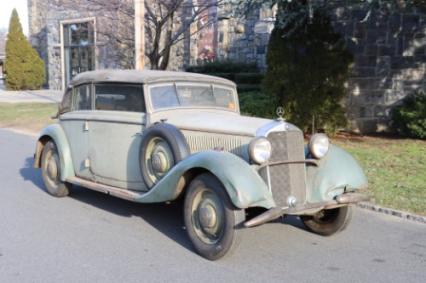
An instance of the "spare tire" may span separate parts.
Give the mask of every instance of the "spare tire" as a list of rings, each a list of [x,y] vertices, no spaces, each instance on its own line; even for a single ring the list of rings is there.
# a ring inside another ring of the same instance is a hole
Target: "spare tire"
[[[140,149],[139,160],[141,173],[145,183],[148,188],[152,188],[173,166],[188,156],[190,153],[189,147],[181,131],[171,124],[161,123],[157,123],[144,131],[142,138]]]

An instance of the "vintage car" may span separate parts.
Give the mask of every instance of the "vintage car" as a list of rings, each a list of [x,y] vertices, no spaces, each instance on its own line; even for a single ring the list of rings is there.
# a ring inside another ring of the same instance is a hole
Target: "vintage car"
[[[205,258],[214,260],[222,257],[235,246],[241,229],[256,226],[286,215],[298,215],[309,230],[322,235],[330,235],[345,228],[351,217],[350,205],[366,199],[362,191],[367,188],[367,180],[360,166],[347,152],[330,143],[325,134],[314,134],[305,146],[303,132],[280,117],[274,120],[243,116],[240,112],[236,86],[232,81],[205,75],[179,72],[120,70],[100,70],[77,75],[65,92],[57,114],[58,122],[43,129],[37,141],[34,166],[41,169],[43,181],[48,192],[57,197],[67,196],[73,184],[135,202],[144,203],[168,202],[183,198],[183,215],[187,233],[196,251]]]

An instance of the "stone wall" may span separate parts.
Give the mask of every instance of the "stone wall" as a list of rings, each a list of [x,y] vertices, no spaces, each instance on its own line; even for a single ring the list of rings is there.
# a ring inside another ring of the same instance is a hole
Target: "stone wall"
[[[269,6],[265,6],[259,9],[254,9],[249,13],[245,19],[230,17],[219,22],[218,25],[218,46],[217,55],[219,60],[228,59],[234,61],[238,61],[248,63],[256,63],[260,69],[265,70],[266,68],[266,53],[270,35],[274,26],[275,18],[275,10],[270,8]],[[220,12],[226,17],[227,14],[233,14],[226,10],[228,9],[233,9],[232,6],[227,6]]]
[[[333,26],[343,35],[350,50],[354,56],[354,64],[352,74],[348,84],[347,110],[352,129],[364,133],[384,131],[388,130],[390,110],[402,100],[405,96],[417,90],[426,88],[425,72],[426,68],[426,15],[415,9],[407,10],[374,10],[368,16],[368,9],[361,7],[342,4],[333,12]]]

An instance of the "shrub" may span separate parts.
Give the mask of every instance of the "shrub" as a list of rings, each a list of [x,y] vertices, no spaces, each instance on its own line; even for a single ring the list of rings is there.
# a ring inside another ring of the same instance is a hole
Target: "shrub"
[[[306,19],[296,24],[297,19],[289,18],[290,23],[286,27],[295,30],[290,33],[277,24],[271,35],[267,55],[268,68],[265,76],[264,87],[267,94],[276,97],[278,101],[285,109],[285,117],[306,131],[321,128],[329,132],[333,131],[337,128],[346,126],[346,120],[341,102],[346,92],[344,85],[349,75],[349,67],[352,61],[352,55],[347,51],[342,38],[338,33],[334,32],[326,9],[316,8],[312,20]],[[285,13],[284,8],[281,4],[277,13]]]
[[[45,80],[45,70],[44,63],[38,55],[35,49],[33,49],[23,33],[17,12],[14,8],[11,16],[6,45],[6,58],[5,62],[6,84],[7,88],[15,90],[24,89],[39,89]]]
[[[262,117],[267,118],[272,118],[276,117],[275,111],[278,105],[276,99],[265,94],[260,92],[256,92],[252,91],[253,92],[243,92],[239,94],[240,109],[242,114],[250,116]]]
[[[399,135],[415,138],[426,139],[426,95],[424,91],[420,91],[406,97],[403,101],[401,105],[397,106],[393,109],[391,113],[392,123],[392,127]]]

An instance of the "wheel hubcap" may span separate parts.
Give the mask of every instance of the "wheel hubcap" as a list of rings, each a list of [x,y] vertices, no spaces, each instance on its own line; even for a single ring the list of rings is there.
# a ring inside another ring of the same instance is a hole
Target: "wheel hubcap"
[[[162,173],[166,172],[169,168],[169,166],[167,158],[163,152],[157,152],[153,154],[152,159],[152,166],[154,170],[160,173]]]
[[[161,138],[157,137],[149,142],[147,146],[145,165],[147,169],[148,174],[150,177],[153,183],[155,183],[159,180],[170,170],[174,163],[173,153],[170,147],[166,141]]]
[[[199,219],[201,226],[205,229],[213,228],[216,225],[217,221],[217,217],[215,208],[210,204],[205,204],[204,203],[200,205],[199,212]]]
[[[214,244],[218,242],[221,238],[223,233],[224,227],[224,210],[223,205],[219,197],[215,193],[208,189],[204,189],[196,194],[192,206],[192,219],[194,229],[197,235],[201,240],[207,244]]]

